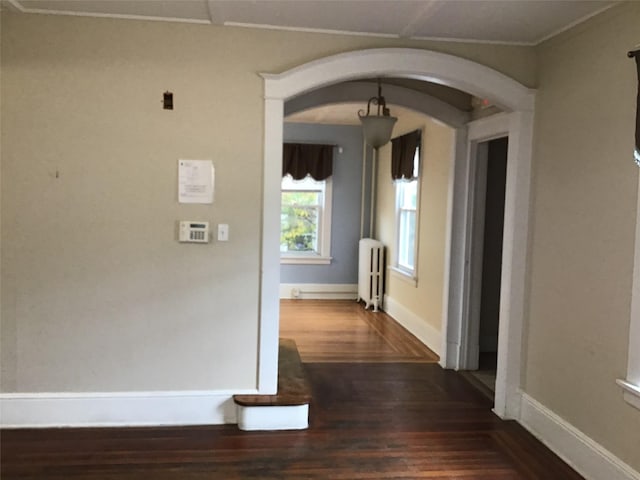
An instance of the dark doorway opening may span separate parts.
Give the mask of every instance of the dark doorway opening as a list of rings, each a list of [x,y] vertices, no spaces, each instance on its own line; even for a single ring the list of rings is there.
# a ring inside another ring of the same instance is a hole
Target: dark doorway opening
[[[478,162],[486,162],[486,165],[478,165],[478,174],[483,177],[478,184],[483,186],[478,191],[479,208],[476,215],[482,216],[477,224],[482,226],[477,233],[482,238],[481,247],[477,253],[477,262],[482,271],[474,278],[481,283],[474,286],[479,295],[479,300],[473,308],[477,309],[478,349],[478,369],[472,373],[493,398],[495,386],[498,357],[498,337],[500,318],[500,302],[505,198],[507,167],[508,138],[504,137],[485,142],[486,154],[478,158]]]

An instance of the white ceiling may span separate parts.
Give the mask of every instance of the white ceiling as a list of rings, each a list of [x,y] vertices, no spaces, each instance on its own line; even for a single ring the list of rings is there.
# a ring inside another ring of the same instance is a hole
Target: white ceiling
[[[407,38],[416,38],[535,45],[619,2],[612,0],[1,0],[4,7],[26,13],[40,13],[149,19],[247,27],[329,32]]]

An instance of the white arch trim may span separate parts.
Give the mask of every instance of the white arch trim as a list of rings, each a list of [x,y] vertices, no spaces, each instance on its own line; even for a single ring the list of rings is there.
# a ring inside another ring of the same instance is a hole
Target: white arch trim
[[[465,126],[470,121],[470,114],[458,109],[435,97],[407,88],[383,83],[383,90],[388,103],[394,105],[399,105],[430,116],[453,128],[459,128]],[[315,90],[293,98],[285,102],[285,117],[295,113],[319,106],[348,102],[361,101],[366,104],[369,99],[376,94],[376,84],[369,82],[351,82],[337,84]]]
[[[508,167],[507,179],[499,344],[500,355],[495,407],[495,412],[503,418],[519,417],[522,343],[525,299],[532,133],[533,127],[534,91],[508,77],[485,66],[453,56],[425,50],[392,48],[350,52],[317,60],[279,74],[264,74],[265,104],[262,237],[261,254],[258,389],[260,393],[275,393],[277,386],[278,339],[279,327],[279,232],[280,186],[284,108],[284,101],[319,88],[354,79],[372,77],[405,77],[444,84],[489,99],[510,113],[503,114],[498,134],[509,136]],[[468,260],[470,252],[470,210],[473,182],[473,158],[466,154],[456,156],[453,173],[449,212],[447,264],[444,289],[442,365],[449,369],[464,367],[467,318],[465,293],[469,284]],[[478,124],[470,136],[472,143],[496,135],[496,127],[482,133],[483,124]],[[464,129],[458,129],[456,148],[471,151]]]
[[[534,92],[509,77],[483,65],[451,55],[420,49],[390,48],[386,49],[371,49],[344,53],[316,60],[279,74],[261,74],[265,80],[265,98],[270,99],[285,99],[339,82],[366,78],[392,76],[418,79],[450,86],[493,101],[502,109],[512,111],[519,110],[532,111],[534,107]]]

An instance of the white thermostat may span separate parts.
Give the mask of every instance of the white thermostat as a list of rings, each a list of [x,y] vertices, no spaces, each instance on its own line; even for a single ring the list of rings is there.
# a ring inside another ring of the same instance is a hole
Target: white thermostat
[[[209,222],[183,221],[179,221],[179,242],[202,243],[209,243]]]

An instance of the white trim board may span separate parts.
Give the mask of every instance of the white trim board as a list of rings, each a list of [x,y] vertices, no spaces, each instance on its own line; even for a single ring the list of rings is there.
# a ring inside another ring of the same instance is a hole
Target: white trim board
[[[302,300],[309,299],[332,300],[357,300],[357,284],[320,284],[296,283],[294,284],[280,284],[280,299],[298,299]]]
[[[432,326],[423,318],[419,316],[389,296],[385,295],[384,300],[384,311],[434,352],[440,356],[441,352],[442,339],[441,332],[436,329]]]
[[[237,405],[238,429],[245,431],[265,431],[288,430],[299,430],[308,428],[309,404],[285,406],[258,406],[252,407]]]
[[[640,480],[640,473],[635,470],[571,424],[525,393],[522,393],[521,398],[520,418],[519,422],[528,430],[568,464],[588,480]]]
[[[233,393],[254,394],[255,390],[238,392],[205,391],[189,392],[147,392],[83,393],[30,393],[4,394],[0,395],[0,407],[1,413],[0,424],[1,428],[97,427],[113,427],[179,425],[207,425],[237,423]]]

